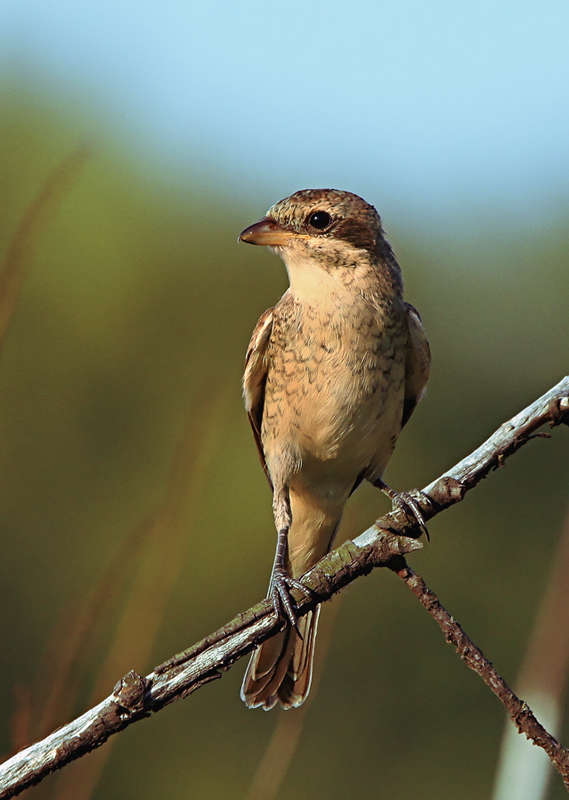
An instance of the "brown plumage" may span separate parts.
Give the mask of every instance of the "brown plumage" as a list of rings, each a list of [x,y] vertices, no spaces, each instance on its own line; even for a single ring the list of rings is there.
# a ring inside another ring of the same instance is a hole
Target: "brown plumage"
[[[264,219],[242,232],[239,239],[254,244],[265,244],[284,259],[291,285],[276,306],[263,314],[253,334],[247,355],[243,384],[246,407],[263,466],[273,490],[273,506],[278,542],[269,593],[276,607],[292,624],[253,653],[242,687],[242,697],[249,707],[298,706],[306,699],[310,686],[318,610],[297,620],[289,592],[290,585],[329,551],[348,497],[364,478],[379,485],[400,431],[422,395],[429,376],[430,352],[417,310],[403,301],[401,272],[375,209],[361,198],[348,192],[326,190],[302,190],[272,206]]]

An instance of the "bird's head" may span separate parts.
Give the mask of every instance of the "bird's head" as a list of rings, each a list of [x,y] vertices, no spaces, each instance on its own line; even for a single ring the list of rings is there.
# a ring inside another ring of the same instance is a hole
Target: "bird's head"
[[[289,270],[293,264],[310,262],[329,272],[364,264],[383,267],[391,271],[392,263],[396,266],[391,248],[384,237],[381,220],[375,208],[357,195],[349,192],[331,189],[309,189],[299,191],[271,207],[264,218],[244,230],[237,240],[258,245],[266,245],[283,258]]]

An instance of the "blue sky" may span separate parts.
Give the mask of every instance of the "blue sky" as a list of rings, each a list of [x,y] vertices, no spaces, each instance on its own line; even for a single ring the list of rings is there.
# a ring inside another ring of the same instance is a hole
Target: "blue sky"
[[[507,208],[514,218],[567,201],[569,172],[569,7],[567,0],[457,2],[453,0],[354,0],[350,2],[293,0],[275,5],[257,0],[193,2],[134,0],[3,0],[0,9],[0,54],[4,70],[25,70],[58,92],[104,110],[104,126],[125,131],[135,147],[157,161],[184,171],[199,159],[213,171],[216,182],[261,195],[266,203],[305,186],[334,186],[359,192],[380,207],[385,202],[405,207],[412,213],[447,213],[462,204]]]

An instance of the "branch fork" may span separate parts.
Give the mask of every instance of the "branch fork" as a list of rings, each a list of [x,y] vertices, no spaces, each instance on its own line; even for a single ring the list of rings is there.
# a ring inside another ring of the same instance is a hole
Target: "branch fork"
[[[160,665],[144,678],[132,670],[116,684],[111,695],[96,706],[39,742],[21,751],[0,766],[0,799],[13,797],[26,788],[39,782],[48,774],[103,744],[111,735],[218,678],[240,658],[282,629],[284,623],[276,617],[271,601],[263,600],[197,644]],[[517,697],[422,580],[406,563],[404,556],[424,546],[414,536],[418,531],[417,521],[409,518],[402,509],[385,515],[363,533],[330,553],[300,580],[308,591],[292,590],[300,617],[356,579],[379,566],[387,567],[398,575],[440,626],[445,636],[468,666],[479,674],[504,705],[519,730],[545,751],[569,788],[569,753],[541,725],[524,702]],[[529,406],[503,425],[476,450],[422,490],[411,493],[426,521],[459,501],[485,477],[535,436],[535,432],[547,422],[552,427],[569,423],[569,375]]]

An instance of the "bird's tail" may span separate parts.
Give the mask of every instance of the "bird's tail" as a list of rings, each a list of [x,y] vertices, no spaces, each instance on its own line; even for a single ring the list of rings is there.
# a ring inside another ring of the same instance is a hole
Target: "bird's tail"
[[[243,681],[241,697],[249,708],[261,707],[268,711],[278,703],[285,709],[300,706],[307,697],[311,683],[315,641],[320,607],[298,619],[299,634],[290,626],[264,643],[253,653]],[[341,520],[342,510],[346,497],[342,496],[336,505],[326,507],[326,503],[318,503],[318,499],[308,493],[300,494],[291,491],[292,523],[288,538],[287,572],[297,579],[313,566],[329,551]]]
[[[301,706],[309,692],[312,676],[314,647],[320,607],[297,620],[302,639],[290,625],[283,631],[265,642],[253,653],[245,675],[240,696],[249,708],[261,707],[265,710],[271,709],[278,703],[285,709]]]

